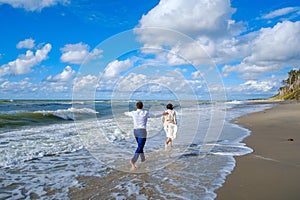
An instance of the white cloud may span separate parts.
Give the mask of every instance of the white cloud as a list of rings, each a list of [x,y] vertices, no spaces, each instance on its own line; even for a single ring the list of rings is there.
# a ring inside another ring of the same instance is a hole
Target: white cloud
[[[75,71],[68,65],[62,72],[56,75],[52,76],[48,76],[44,81],[35,83],[28,78],[24,78],[23,80],[14,82],[7,79],[0,79],[0,98],[6,98],[9,96],[15,98],[20,98],[24,97],[31,98],[40,98],[55,97],[53,96],[60,97],[67,95],[66,97],[70,97],[72,90],[74,79],[76,75]]]
[[[264,28],[259,31],[259,36],[253,42],[252,52],[251,56],[245,58],[245,61],[251,63],[262,63],[267,62],[267,64],[274,62],[274,61],[279,62],[285,62],[291,60],[296,60],[300,59],[300,21],[296,22],[285,21],[277,24],[272,28]]]
[[[54,76],[48,76],[43,83],[44,90],[50,91],[61,92],[71,91],[76,73],[70,66],[66,66],[62,72],[61,73]]]
[[[239,86],[239,92],[252,93],[265,93],[269,92],[273,89],[277,87],[277,83],[272,80],[261,81],[249,80]]]
[[[25,79],[15,82],[10,81],[6,79],[4,79],[0,80],[0,94],[5,96],[0,96],[0,98],[8,98],[4,95],[7,94],[13,94],[18,95],[23,94],[29,92],[34,92],[39,89],[38,88],[35,84],[31,83],[29,78],[25,78]]]
[[[139,40],[145,44],[144,47],[154,48],[168,48],[174,55],[164,57],[167,61],[168,65],[183,64],[179,58],[183,58],[195,65],[214,62],[218,64],[226,64],[222,69],[225,77],[232,73],[238,73],[242,79],[252,79],[271,71],[277,71],[287,66],[296,65],[300,65],[300,22],[283,21],[270,28],[262,28],[261,30],[243,35],[240,35],[245,29],[242,23],[233,21],[231,17],[235,11],[231,6],[228,0],[213,0],[199,1],[193,0],[188,4],[183,0],[175,0],[173,1],[161,0],[159,4],[140,19],[139,28],[154,27],[171,29],[186,34],[192,39],[184,41],[178,37],[178,33],[173,34],[169,31],[168,35],[163,30],[155,29],[136,29],[136,33],[139,34]],[[276,10],[263,17],[268,19],[298,12],[299,7],[290,7]],[[162,59],[162,54],[157,54],[158,58]]]
[[[0,4],[8,4],[15,8],[22,8],[28,11],[40,11],[44,8],[53,6],[59,4],[65,5],[71,2],[69,1],[71,0],[0,0]]]
[[[204,75],[202,72],[198,71],[194,72],[192,72],[192,75],[193,79],[198,79],[203,77]]]
[[[48,54],[52,47],[50,43],[44,45],[41,49],[38,49],[35,53],[30,50],[27,50],[25,56],[24,54],[19,56],[16,60],[12,61],[7,64],[2,65],[0,68],[0,76],[9,75],[11,74],[16,75],[20,75],[25,74],[30,72],[32,67],[38,65],[44,60],[48,59]]]
[[[250,49],[249,55],[244,58],[241,63],[233,66],[228,65],[224,66],[222,70],[225,76],[231,73],[236,73],[241,74],[241,77],[248,79],[252,79],[267,72],[278,71],[287,66],[298,65],[300,64],[300,21],[296,22],[285,21],[281,23],[277,23],[274,27],[270,28],[263,28],[257,32],[257,34],[252,43],[249,49]]]
[[[161,0],[159,4],[148,13],[141,18],[140,23],[140,28],[149,27],[159,27],[172,29],[183,33],[193,37],[194,38],[201,36],[214,37],[219,37],[224,35],[233,30],[232,28],[236,25],[231,19],[231,15],[236,11],[230,6],[230,0],[208,0],[204,1],[194,0],[190,0],[188,3],[184,0]]]
[[[129,59],[125,59],[127,60],[121,61],[115,60],[108,64],[105,71],[103,75],[106,78],[113,78],[119,76],[121,72],[126,70],[133,66],[134,63],[133,60]]]
[[[226,87],[227,95],[228,99],[241,99],[266,98],[275,95],[278,93],[278,89],[280,86],[280,77],[277,77],[273,75],[270,77],[266,78],[263,80],[249,80],[242,83]]]
[[[29,38],[30,39],[26,39],[24,40],[19,42],[16,46],[16,48],[20,49],[23,48],[32,49],[35,45],[35,41],[33,39]]]
[[[121,77],[120,80],[119,84],[116,89],[119,91],[126,91],[130,92],[134,91],[143,86],[150,84],[156,84],[156,86],[151,88],[160,88],[160,90],[162,90],[168,88],[174,92],[182,91],[183,92],[188,89],[187,88],[188,80],[185,80],[181,75],[176,72],[169,72],[169,73],[162,76],[159,75],[153,76],[140,73],[131,73],[124,77]]]
[[[91,51],[88,58],[91,59],[97,59],[102,57],[103,50],[95,48],[92,52]]]
[[[163,75],[157,74],[153,70],[153,74],[148,75],[141,73],[131,73],[124,77],[120,77],[117,85],[113,89],[111,86],[110,90],[113,91],[113,98],[119,99],[126,98],[124,99],[133,98],[159,98],[166,99],[170,98],[189,99],[194,99],[203,95],[208,96],[207,90],[203,87],[204,83],[200,80],[191,80],[187,79],[177,72],[171,71],[168,72]]]
[[[248,35],[246,35],[238,38],[238,39],[234,37],[225,39],[221,41],[217,42],[211,42],[204,46],[208,53],[217,64],[222,64],[234,61],[235,62],[241,61],[242,60],[247,56],[250,54],[251,50],[249,47],[251,47],[252,42],[255,37],[256,34],[251,33]]]
[[[74,86],[74,89],[76,92],[77,93],[81,91],[83,92],[88,91],[95,91],[96,87],[97,87],[98,77],[96,76],[91,75],[88,75],[84,76],[80,76],[76,78]],[[77,96],[79,96],[78,94]]]
[[[104,72],[99,74],[98,77],[93,75],[81,75],[79,74],[76,78],[74,86],[75,94],[76,97],[84,97],[84,96],[86,92],[87,96],[92,95],[95,95],[90,93],[90,92],[101,91],[112,91],[116,85],[117,81],[122,79],[124,77],[120,74],[125,71],[134,65],[135,59],[136,58],[131,58],[133,59],[128,59],[120,61],[119,60],[115,60],[109,63],[106,68]]]
[[[271,12],[267,14],[262,16],[262,19],[270,19],[283,16],[286,15],[296,12],[299,12],[300,11],[300,7],[285,7],[287,8],[282,8]]]
[[[171,1],[165,0],[161,0],[159,4],[140,19],[138,28],[134,31],[139,35],[139,40],[144,43],[145,47],[156,49],[169,47],[169,49],[174,55],[169,57],[167,62],[171,65],[177,63],[182,64],[183,59],[177,59],[178,56],[196,65],[206,63],[212,62],[212,59],[217,62],[231,61],[236,58],[241,58],[247,51],[247,42],[241,42],[234,38],[246,29],[241,22],[236,22],[230,18],[235,11],[231,6],[230,0],[208,0],[204,1],[192,0],[188,3],[184,0],[175,0]],[[181,33],[186,34],[186,40],[179,36]],[[155,29],[142,29],[148,27],[155,27]],[[170,30],[168,31],[160,30],[159,28]],[[172,29],[175,32],[172,34]]]
[[[223,76],[225,77],[231,74],[232,73],[240,74],[240,78],[245,79],[255,79],[259,76],[265,73],[278,70],[278,66],[276,65],[265,66],[261,66],[253,64],[254,65],[247,64],[243,62],[239,64],[234,66],[226,65],[222,68]]]
[[[61,58],[60,58],[62,62],[66,62],[76,64],[81,64],[88,55],[89,53],[89,46],[86,44],[80,43],[76,43],[78,44],[66,44],[65,47],[61,48],[62,54]]]
[[[90,48],[88,45],[81,42],[80,43],[74,44],[66,44],[62,49],[61,47],[62,54],[61,58],[60,58],[62,62],[66,62],[74,64],[81,64],[86,58],[93,59],[100,58],[103,51],[99,49],[94,49],[90,54],[89,50]]]
[[[55,82],[66,82],[73,81],[74,77],[75,79],[76,73],[70,66],[67,66],[63,71],[63,72],[57,75],[53,76],[48,76],[46,79],[46,81]]]

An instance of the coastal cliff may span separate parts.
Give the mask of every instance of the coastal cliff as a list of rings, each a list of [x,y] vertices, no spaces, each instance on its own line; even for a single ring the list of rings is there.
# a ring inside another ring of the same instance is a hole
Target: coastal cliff
[[[283,86],[281,88],[280,86],[279,92],[276,96],[272,97],[272,99],[289,100],[300,100],[300,69],[298,70],[294,70],[294,69],[287,73],[289,75],[287,79],[282,81]]]

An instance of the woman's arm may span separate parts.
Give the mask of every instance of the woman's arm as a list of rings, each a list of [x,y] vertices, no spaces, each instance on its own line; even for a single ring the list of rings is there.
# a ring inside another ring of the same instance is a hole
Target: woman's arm
[[[174,110],[174,123],[177,124],[176,113]]]

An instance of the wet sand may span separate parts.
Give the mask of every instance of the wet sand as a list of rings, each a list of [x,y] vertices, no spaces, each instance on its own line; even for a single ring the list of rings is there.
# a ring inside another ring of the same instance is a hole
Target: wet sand
[[[243,141],[255,151],[244,156],[236,157],[236,166],[232,173],[226,177],[223,187],[217,190],[217,200],[251,200],[255,199],[257,200],[264,199],[281,200],[286,199],[293,200],[300,199],[300,102],[283,103],[276,107],[260,112],[247,115],[236,120],[237,123],[251,131],[251,135]]]

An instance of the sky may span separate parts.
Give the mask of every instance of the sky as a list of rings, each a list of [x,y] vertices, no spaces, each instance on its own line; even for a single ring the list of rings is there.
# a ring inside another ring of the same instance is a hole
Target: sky
[[[288,72],[293,69],[299,69],[300,63],[300,2],[296,0],[180,0],[116,0],[112,1],[94,0],[0,0],[0,99],[66,99],[79,98],[110,99],[114,98],[145,99],[174,99],[235,100],[267,98],[277,94]]]

